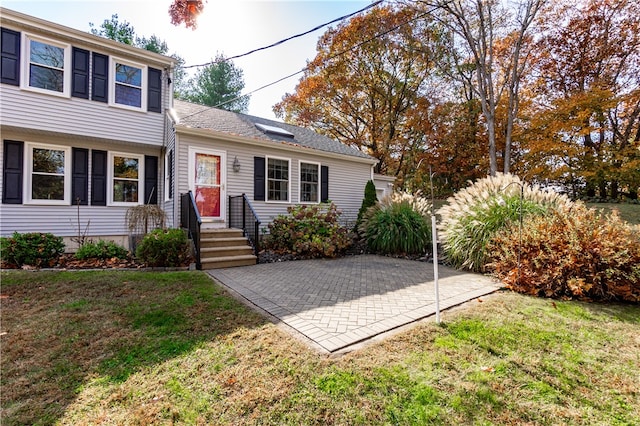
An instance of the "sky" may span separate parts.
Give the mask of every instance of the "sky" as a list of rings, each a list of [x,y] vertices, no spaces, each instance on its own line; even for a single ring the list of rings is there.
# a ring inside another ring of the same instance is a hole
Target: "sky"
[[[228,56],[241,54],[309,30],[317,26],[366,7],[371,0],[207,0],[196,30],[186,29],[184,25],[177,27],[171,24],[168,9],[172,0],[0,0],[0,6],[83,31],[89,31],[91,22],[97,27],[116,13],[120,22],[128,21],[135,29],[136,35],[148,37],[154,34],[168,43],[170,53],[176,53],[184,58],[187,66],[208,63],[218,52]],[[315,57],[317,40],[329,27],[325,27],[310,34],[287,42],[275,47],[234,60],[234,64],[243,69],[246,93],[301,70]],[[251,95],[248,114],[276,120],[272,108],[287,93],[293,93],[302,73]]]

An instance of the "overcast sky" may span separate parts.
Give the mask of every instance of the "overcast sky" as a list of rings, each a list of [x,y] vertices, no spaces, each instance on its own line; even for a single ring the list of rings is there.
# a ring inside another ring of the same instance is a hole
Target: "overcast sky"
[[[0,4],[4,7],[83,31],[89,31],[91,22],[98,26],[113,14],[118,14],[120,22],[128,21],[134,28],[138,36],[150,36],[154,34],[167,42],[171,53],[177,53],[185,59],[187,65],[203,64],[210,61],[218,51],[227,56],[237,55],[311,29],[316,26],[356,11],[370,4],[370,0],[289,0],[282,1],[260,0],[208,0],[203,14],[199,17],[197,30],[193,31],[182,26],[177,28],[171,24],[168,10],[171,0],[88,0],[81,1],[53,0],[1,0]],[[275,47],[234,61],[244,72],[246,93],[304,68],[308,60],[314,59],[317,39],[325,32],[325,28]],[[274,119],[272,106],[279,101],[285,93],[293,91],[302,73],[252,95],[249,107],[249,114]]]

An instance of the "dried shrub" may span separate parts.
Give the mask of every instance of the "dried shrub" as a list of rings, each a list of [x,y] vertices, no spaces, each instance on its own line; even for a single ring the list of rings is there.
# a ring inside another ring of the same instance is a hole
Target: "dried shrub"
[[[139,234],[146,235],[151,230],[159,228],[164,228],[166,221],[166,213],[158,205],[150,204],[138,205],[128,208],[125,217],[126,226],[131,234]]]
[[[333,258],[343,254],[352,243],[352,236],[346,227],[340,225],[339,220],[341,213],[333,202],[327,205],[303,205],[287,207],[288,215],[278,215],[268,226],[269,232],[265,239],[265,245],[267,249],[283,254],[290,254],[298,257],[311,258]]]
[[[431,238],[430,214],[432,207],[428,200],[419,196],[403,192],[396,192],[385,197],[365,212],[358,230],[360,234],[365,240],[369,249],[380,254],[422,254],[428,249]]]
[[[575,204],[572,208],[555,211],[545,217],[530,217],[526,219],[521,230],[515,226],[498,233],[487,247],[491,255],[491,263],[487,266],[511,289],[520,293],[553,298],[571,298],[583,300],[622,301],[640,302],[640,228],[634,227],[620,219],[617,213],[604,214],[594,209],[587,209],[583,204]]]
[[[448,263],[455,267],[481,272],[487,262],[487,254],[486,245],[497,232],[522,218],[532,215],[540,215],[554,208],[571,205],[571,201],[565,196],[552,192],[543,191],[538,186],[530,186],[514,175],[506,174],[497,174],[477,181],[468,187],[461,190],[447,200],[447,204],[438,210],[441,220],[438,227],[439,237],[443,247],[443,253]]]

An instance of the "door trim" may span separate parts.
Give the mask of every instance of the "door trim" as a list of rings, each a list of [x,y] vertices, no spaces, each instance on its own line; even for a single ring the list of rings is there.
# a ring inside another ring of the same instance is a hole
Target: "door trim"
[[[227,165],[227,155],[226,151],[215,150],[204,148],[189,146],[188,171],[188,186],[189,190],[195,193],[195,160],[196,154],[202,154],[220,156],[220,217],[202,217],[203,223],[213,223],[225,225],[226,223],[226,201]]]

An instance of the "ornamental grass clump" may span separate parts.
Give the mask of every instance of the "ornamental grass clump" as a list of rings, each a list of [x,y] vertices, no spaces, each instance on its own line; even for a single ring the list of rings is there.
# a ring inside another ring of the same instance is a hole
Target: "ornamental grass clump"
[[[525,219],[520,239],[514,239],[513,234],[519,231],[512,226],[499,232],[487,247],[491,262],[488,266],[510,289],[521,293],[544,297],[567,299],[640,302],[640,228],[632,226],[621,219],[616,212],[605,214],[577,203],[572,208],[557,210],[544,217],[529,217]]]
[[[505,174],[497,174],[477,181],[468,187],[459,191],[447,200],[447,204],[438,210],[441,220],[438,228],[439,236],[447,262],[454,267],[480,272],[484,271],[487,260],[486,245],[498,231],[531,215],[541,215],[560,206],[568,206],[572,203],[566,196],[541,190],[538,186],[530,186],[515,175]],[[514,233],[510,236],[518,240],[518,234]]]
[[[385,197],[366,211],[358,228],[359,233],[365,240],[369,249],[374,252],[382,254],[405,255],[423,254],[428,250],[431,239],[430,216],[432,205],[428,200],[422,197],[403,192],[396,192]]]

